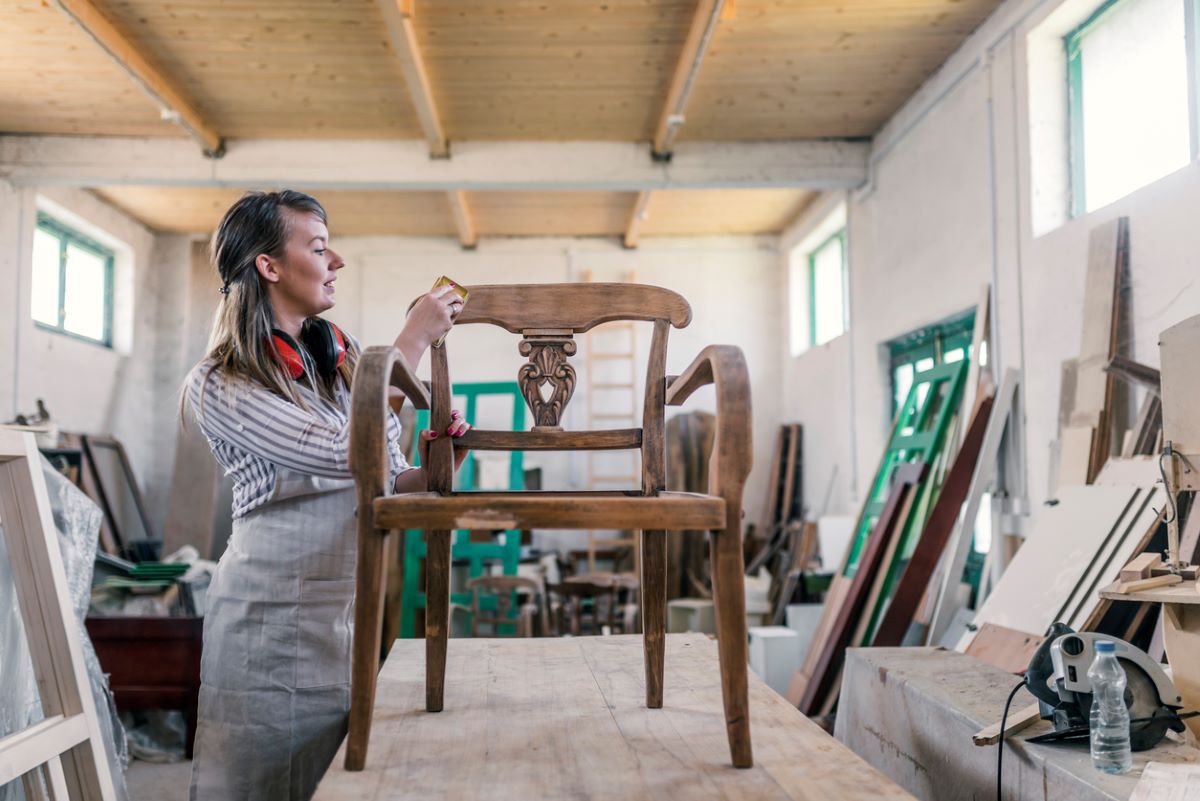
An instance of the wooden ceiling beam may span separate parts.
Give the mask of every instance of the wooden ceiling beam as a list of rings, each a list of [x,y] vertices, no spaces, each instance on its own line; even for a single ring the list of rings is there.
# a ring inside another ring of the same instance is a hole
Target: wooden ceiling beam
[[[430,159],[424,140],[297,140],[231,139],[224,157],[215,161],[200,157],[190,141],[163,137],[0,136],[0,177],[19,185],[99,186],[112,185],[200,186],[303,186],[315,189],[360,189],[438,191],[638,191],[666,189],[779,188],[829,189],[858,187],[866,182],[869,142],[832,140],[681,142],[668,165],[647,160],[644,143],[592,141],[551,142],[469,141],[456,143],[454,159]]]
[[[652,154],[656,160],[670,160],[677,130],[684,124],[686,107],[706,53],[725,5],[730,0],[699,0],[678,62],[676,66],[654,136]]]
[[[644,221],[647,217],[648,206],[652,191],[644,190],[639,192],[632,207],[623,238],[623,246],[630,249],[638,247],[640,230]]]
[[[464,191],[455,190],[447,193],[460,245],[465,249],[474,249],[479,241],[473,215]]]
[[[163,119],[175,122],[200,144],[205,156],[218,159],[224,152],[224,142],[217,130],[171,80],[151,64],[133,44],[105,18],[90,0],[53,0],[55,6],[67,16],[91,39],[160,106]]]
[[[402,73],[429,148],[429,155],[433,158],[447,158],[449,154],[449,144],[441,120],[417,40],[413,20],[415,0],[377,0],[388,31],[391,46],[399,61]]]

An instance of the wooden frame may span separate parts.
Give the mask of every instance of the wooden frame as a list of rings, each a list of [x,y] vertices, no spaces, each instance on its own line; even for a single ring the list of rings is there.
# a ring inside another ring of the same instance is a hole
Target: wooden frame
[[[350,719],[345,769],[361,770],[365,764],[379,662],[388,540],[393,528],[420,528],[426,531],[426,711],[437,712],[443,708],[449,608],[450,533],[453,529],[538,528],[624,528],[641,529],[642,611],[647,708],[662,707],[665,651],[667,529],[709,531],[725,720],[733,765],[743,768],[752,766],[747,681],[747,637],[741,532],[742,492],[751,464],[751,415],[748,374],[741,350],[732,346],[706,347],[683,374],[671,381],[665,374],[667,338],[671,325],[681,329],[691,321],[691,309],[680,295],[658,287],[600,283],[468,287],[471,299],[454,324],[489,323],[522,336],[518,351],[530,360],[518,373],[523,394],[535,417],[532,438],[562,451],[600,446],[641,448],[643,481],[639,492],[453,493],[453,444],[448,436],[431,441],[426,467],[427,492],[389,496],[385,425],[389,385],[399,387],[418,408],[429,408],[431,429],[444,430],[450,423],[451,386],[446,345],[431,349],[432,386],[427,391],[398,351],[389,347],[368,347],[358,365],[352,396],[350,465],[358,488],[358,560]],[[608,320],[642,320],[654,324],[640,436],[609,432],[563,432],[558,424],[574,389],[575,371],[566,359],[575,352],[574,336]],[[665,492],[664,406],[679,405],[706,384],[715,386],[717,429],[710,462],[708,495]],[[485,448],[495,432],[473,432],[472,446]],[[515,447],[507,436],[496,444]]]
[[[55,801],[70,799],[113,801],[116,795],[83,656],[79,627],[73,616],[58,537],[53,521],[48,492],[41,471],[40,456],[32,434],[0,428],[0,517],[45,719],[27,728],[0,739],[0,785],[24,776],[27,795],[35,799],[43,796],[32,771],[44,766],[47,783]]]

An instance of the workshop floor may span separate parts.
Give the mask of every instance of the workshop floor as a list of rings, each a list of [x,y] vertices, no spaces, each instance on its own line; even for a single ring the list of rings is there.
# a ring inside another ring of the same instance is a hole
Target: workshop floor
[[[190,760],[174,763],[154,763],[137,760],[132,760],[126,774],[126,779],[130,801],[186,801],[190,782],[192,764]]]

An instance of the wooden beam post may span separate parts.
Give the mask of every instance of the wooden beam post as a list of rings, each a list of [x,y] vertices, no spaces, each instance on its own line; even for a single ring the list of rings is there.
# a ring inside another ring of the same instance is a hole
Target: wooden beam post
[[[669,160],[675,136],[685,120],[685,109],[702,63],[726,0],[699,0],[685,43],[674,73],[654,137],[652,155],[657,160]]]
[[[451,190],[447,194],[460,245],[465,249],[473,249],[477,246],[478,238],[471,210],[466,197],[466,192],[459,190]]]
[[[224,153],[224,141],[217,131],[188,98],[161,72],[148,62],[137,48],[104,17],[90,0],[54,0],[54,4],[103,50],[161,107],[163,118],[179,125],[201,145],[205,155],[211,158],[220,158]]]
[[[414,0],[377,0],[387,28],[392,48],[398,59],[411,98],[427,141],[431,158],[449,158],[449,145],[440,118],[416,37],[413,21],[414,9]]]
[[[638,247],[641,225],[648,216],[647,212],[651,191],[643,190],[638,193],[627,223],[623,239],[624,247],[632,249]]]

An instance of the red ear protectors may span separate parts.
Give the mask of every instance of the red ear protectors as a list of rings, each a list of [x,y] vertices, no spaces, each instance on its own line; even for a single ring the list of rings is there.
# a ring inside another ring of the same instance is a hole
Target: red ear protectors
[[[308,363],[312,364],[317,375],[322,378],[331,378],[345,359],[346,345],[344,334],[334,324],[320,318],[311,318],[301,327],[301,345],[286,333],[278,329],[272,329],[272,340],[281,365],[294,381],[306,375]]]

